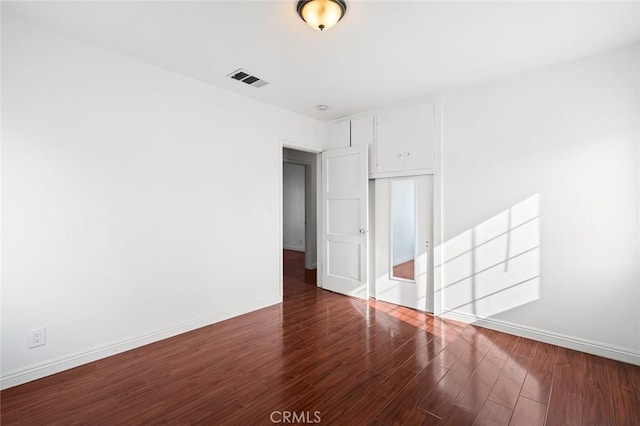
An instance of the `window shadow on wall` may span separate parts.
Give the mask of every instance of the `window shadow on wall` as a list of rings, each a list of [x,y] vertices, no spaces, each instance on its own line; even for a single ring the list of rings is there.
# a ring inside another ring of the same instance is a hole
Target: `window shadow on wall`
[[[537,300],[540,294],[540,268],[539,195],[536,194],[484,221],[435,248],[435,276],[441,278],[441,283],[436,282],[435,298],[442,296],[443,312],[454,312],[485,318]]]

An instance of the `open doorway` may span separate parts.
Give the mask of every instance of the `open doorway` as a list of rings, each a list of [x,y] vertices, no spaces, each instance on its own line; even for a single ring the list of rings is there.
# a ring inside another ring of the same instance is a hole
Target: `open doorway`
[[[316,285],[317,281],[317,181],[317,154],[283,147],[282,204],[283,284],[284,288],[283,297],[287,295],[287,286],[307,284]]]
[[[306,214],[308,209],[306,205],[305,198],[308,191],[305,184],[306,178],[309,172],[307,166],[295,163],[290,163],[285,161],[283,165],[283,249],[293,251],[306,253],[305,245],[306,237]]]

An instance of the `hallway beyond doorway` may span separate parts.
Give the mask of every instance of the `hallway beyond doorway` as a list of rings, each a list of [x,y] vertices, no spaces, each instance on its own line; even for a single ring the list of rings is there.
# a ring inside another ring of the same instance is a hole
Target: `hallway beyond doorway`
[[[305,253],[297,251],[284,249],[283,252],[283,269],[284,291],[284,295],[286,299],[287,293],[291,288],[290,284],[299,285],[303,283],[316,286],[317,280],[316,276],[317,274],[317,269],[305,269]]]

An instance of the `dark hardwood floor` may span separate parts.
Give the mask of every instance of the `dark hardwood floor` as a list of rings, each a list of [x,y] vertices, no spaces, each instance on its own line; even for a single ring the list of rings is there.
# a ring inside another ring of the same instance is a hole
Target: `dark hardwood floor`
[[[286,302],[1,392],[1,423],[5,425],[80,424],[102,425],[154,423],[173,424],[249,425],[296,420],[309,423],[357,425],[365,424],[516,425],[640,425],[640,367],[614,361],[428,315],[386,303],[360,301],[327,292],[306,283],[301,253],[286,252],[284,257]]]

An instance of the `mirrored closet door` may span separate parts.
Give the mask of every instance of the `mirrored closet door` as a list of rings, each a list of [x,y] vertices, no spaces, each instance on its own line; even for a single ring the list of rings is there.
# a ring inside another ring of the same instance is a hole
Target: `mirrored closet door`
[[[428,310],[428,291],[431,256],[431,239],[433,224],[433,179],[432,175],[419,175],[375,180],[375,227],[376,231],[375,246],[375,295],[376,299],[424,311]]]

